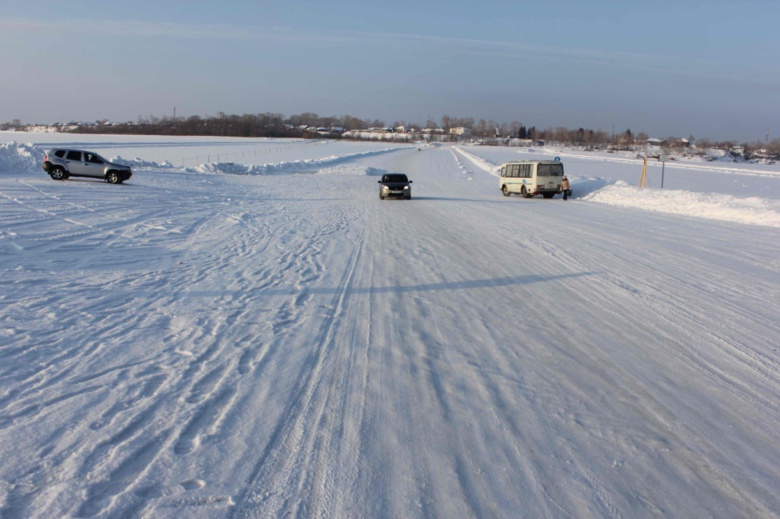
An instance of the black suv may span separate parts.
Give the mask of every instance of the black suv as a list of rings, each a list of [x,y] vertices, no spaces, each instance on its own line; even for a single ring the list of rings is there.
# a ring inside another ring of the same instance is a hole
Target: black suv
[[[411,185],[412,181],[408,179],[407,175],[403,174],[386,174],[377,182],[380,184],[379,193],[379,197],[382,201],[387,197],[397,197],[407,199],[411,199]]]
[[[132,176],[132,169],[128,166],[109,162],[98,154],[88,151],[69,149],[52,149],[44,156],[43,169],[55,180],[64,180],[71,176],[101,178],[112,184],[122,183]]]

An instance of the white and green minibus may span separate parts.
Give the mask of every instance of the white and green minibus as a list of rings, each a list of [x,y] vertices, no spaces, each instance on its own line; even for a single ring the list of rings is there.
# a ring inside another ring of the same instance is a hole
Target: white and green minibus
[[[500,166],[500,180],[499,187],[505,197],[513,193],[520,194],[528,199],[540,194],[546,198],[550,198],[561,193],[561,181],[564,175],[564,168],[562,162],[554,161],[518,161],[505,163]]]

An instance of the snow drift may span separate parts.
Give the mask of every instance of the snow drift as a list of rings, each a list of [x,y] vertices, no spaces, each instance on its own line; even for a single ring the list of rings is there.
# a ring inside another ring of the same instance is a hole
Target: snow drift
[[[311,172],[320,172],[328,168],[338,167],[355,160],[397,151],[407,147],[397,147],[356,153],[330,156],[323,158],[256,165],[239,164],[230,162],[203,164],[191,170],[203,173],[215,173],[239,175],[266,175]]]

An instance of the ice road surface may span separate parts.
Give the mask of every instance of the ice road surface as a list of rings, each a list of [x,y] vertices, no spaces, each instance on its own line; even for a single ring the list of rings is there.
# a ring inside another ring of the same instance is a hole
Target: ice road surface
[[[249,139],[93,136],[4,133],[0,143],[0,517],[20,517],[325,517],[418,518],[491,517],[780,517],[780,167],[684,161],[665,167],[665,188],[660,190],[660,163],[650,166],[649,190],[636,190],[642,163],[633,157],[554,150]],[[560,156],[573,183],[573,200],[502,197],[494,168],[504,160]],[[134,176],[121,186],[83,178],[54,182],[41,169],[42,151],[58,145],[83,147],[134,165]],[[377,174],[406,173],[413,181],[413,200],[378,200]]]

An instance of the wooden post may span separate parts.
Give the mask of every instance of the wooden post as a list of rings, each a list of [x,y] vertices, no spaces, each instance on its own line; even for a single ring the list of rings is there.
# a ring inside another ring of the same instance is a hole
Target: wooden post
[[[642,172],[639,183],[639,188],[646,188],[647,180],[647,161],[648,157],[646,156],[645,155],[644,160]]]

